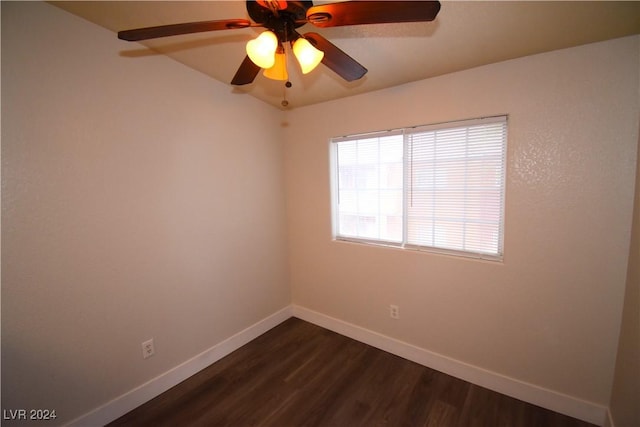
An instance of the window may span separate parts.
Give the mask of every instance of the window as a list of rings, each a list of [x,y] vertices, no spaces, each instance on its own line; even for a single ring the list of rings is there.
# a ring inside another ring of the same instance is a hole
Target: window
[[[412,249],[424,249],[491,259],[501,259],[503,250],[506,138],[507,116],[480,119],[336,138],[331,140],[333,226],[335,239],[397,246]]]

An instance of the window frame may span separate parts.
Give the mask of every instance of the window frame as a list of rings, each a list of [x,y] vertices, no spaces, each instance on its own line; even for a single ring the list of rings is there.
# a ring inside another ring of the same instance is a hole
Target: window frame
[[[347,242],[416,251],[501,262],[504,258],[504,249],[507,161],[508,137],[508,114],[445,122],[349,135],[329,139],[330,156],[330,186],[331,208],[331,224],[332,240],[340,242]],[[504,129],[501,151],[500,204],[497,246],[497,253],[463,250],[408,243],[408,193],[415,190],[409,187],[409,174],[407,170],[409,162],[409,136],[423,132],[425,133],[440,130],[461,128],[493,123],[503,123]],[[338,144],[344,142],[389,136],[402,135],[402,224],[402,238],[400,242],[380,239],[341,235],[339,231],[339,186]]]

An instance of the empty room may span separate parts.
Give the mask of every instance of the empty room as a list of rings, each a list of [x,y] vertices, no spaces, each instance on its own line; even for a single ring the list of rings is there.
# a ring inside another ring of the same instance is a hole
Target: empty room
[[[640,2],[438,1],[239,1],[163,2],[1,2],[1,254],[1,425],[376,426],[583,426],[636,427],[640,425],[640,178],[638,172],[640,116]]]

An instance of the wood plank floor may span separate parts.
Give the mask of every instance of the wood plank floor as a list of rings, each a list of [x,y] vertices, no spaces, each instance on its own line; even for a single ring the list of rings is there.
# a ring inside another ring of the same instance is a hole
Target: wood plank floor
[[[295,318],[292,318],[154,399],[113,422],[110,426],[346,426],[383,426],[471,427],[475,426],[546,427],[584,427],[592,425],[491,391],[414,363]]]

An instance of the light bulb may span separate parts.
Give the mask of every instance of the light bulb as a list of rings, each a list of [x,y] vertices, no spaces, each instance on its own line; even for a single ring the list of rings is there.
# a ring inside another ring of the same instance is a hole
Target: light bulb
[[[246,50],[249,57],[259,67],[267,69],[272,67],[275,62],[275,53],[278,46],[278,40],[275,34],[270,31],[265,31],[259,35],[256,39],[249,41],[246,46]]]
[[[301,37],[293,43],[293,51],[301,67],[303,74],[306,74],[313,70],[322,60],[325,53],[317,49],[307,40]]]
[[[286,63],[286,57],[283,49],[279,49],[275,56],[275,62],[274,66],[268,69],[264,70],[263,75],[268,78],[275,80],[286,81],[288,78]]]

